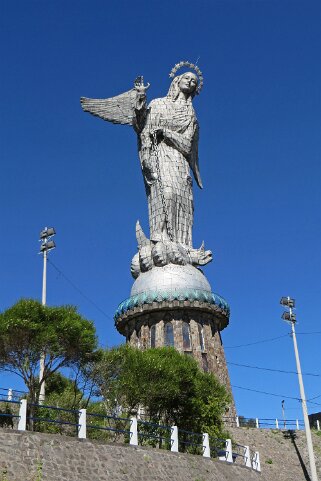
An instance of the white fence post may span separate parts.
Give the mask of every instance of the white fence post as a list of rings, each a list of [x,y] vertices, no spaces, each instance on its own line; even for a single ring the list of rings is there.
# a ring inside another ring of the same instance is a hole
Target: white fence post
[[[236,427],[238,427],[239,429],[240,425],[239,422],[239,418],[240,417],[236,416]]]
[[[79,422],[78,431],[78,438],[82,439],[86,439],[86,409],[80,409],[79,412],[79,417],[78,424]]]
[[[299,424],[299,422],[297,418],[296,421],[296,429],[299,430],[300,429]]]
[[[317,426],[317,430],[320,431],[320,422],[318,419],[316,422]]]
[[[138,426],[137,417],[134,416],[130,418],[131,423],[130,432],[130,439],[129,444],[131,445],[138,446]]]
[[[219,456],[219,460],[228,462],[233,463],[232,448],[232,443],[231,439],[227,439],[225,442],[225,455],[221,456]]]
[[[259,452],[256,451],[254,454],[252,462],[252,468],[257,471],[260,472],[261,472],[260,459]]]
[[[277,418],[275,422],[276,424],[276,429],[279,429],[279,423]]]
[[[8,390],[7,399],[8,401],[12,401],[13,396],[13,392],[12,388],[9,388]]]
[[[208,433],[203,433],[203,456],[209,458],[211,457],[210,452],[209,436]]]
[[[244,446],[244,465],[251,468],[252,467],[251,464],[250,451],[249,446]]]
[[[256,418],[256,428],[259,428],[259,420],[260,419]]]
[[[178,427],[176,426],[172,426],[171,429],[171,451],[173,452],[177,452],[179,451],[178,440]]]
[[[27,412],[27,401],[26,399],[22,399],[20,402],[19,415],[18,430],[20,431],[24,431],[26,430]]]

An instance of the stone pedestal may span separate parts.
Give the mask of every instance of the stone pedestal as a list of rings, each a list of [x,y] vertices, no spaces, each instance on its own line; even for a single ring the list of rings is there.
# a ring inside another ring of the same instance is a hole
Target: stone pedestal
[[[118,331],[126,337],[126,341],[137,348],[144,349],[151,347],[174,346],[179,352],[195,357],[201,369],[214,373],[220,381],[232,395],[230,383],[220,331],[228,325],[229,319],[229,308],[227,302],[220,296],[211,292],[211,287],[201,270],[190,265],[183,266],[170,264],[163,267],[155,267],[151,270],[141,274],[134,283],[131,292],[131,296],[120,304],[115,315],[115,321]],[[232,396],[232,402],[226,417],[236,417],[234,401]]]

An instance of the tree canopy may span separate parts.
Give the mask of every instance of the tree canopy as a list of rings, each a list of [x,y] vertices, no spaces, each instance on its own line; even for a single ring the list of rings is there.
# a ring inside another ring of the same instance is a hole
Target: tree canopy
[[[173,348],[160,348],[141,351],[126,345],[103,352],[101,360],[94,367],[93,375],[98,395],[102,395],[109,410],[120,410],[130,413],[137,411],[142,406],[151,422],[160,422],[197,432],[207,432],[212,435],[220,435],[222,430],[221,418],[230,400],[226,390],[211,373],[205,373],[200,370],[195,360],[188,356],[182,355]]]
[[[68,305],[55,307],[43,306],[39,301],[31,299],[22,299],[0,314],[0,367],[4,370],[17,374],[23,379],[29,390],[31,400],[35,401],[40,388],[39,377],[39,360],[41,352],[45,354],[45,362],[43,378],[44,383],[50,376],[61,368],[86,363],[91,357],[97,346],[97,342],[94,325],[79,314],[76,307]]]

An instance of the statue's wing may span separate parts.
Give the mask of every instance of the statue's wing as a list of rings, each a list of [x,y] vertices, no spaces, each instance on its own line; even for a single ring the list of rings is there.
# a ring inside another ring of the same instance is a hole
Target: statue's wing
[[[131,90],[117,96],[105,99],[92,99],[84,97],[80,98],[81,105],[84,111],[88,112],[105,120],[117,124],[125,124],[132,125],[135,117],[135,108],[137,93],[136,89],[131,89]]]
[[[195,132],[193,137],[192,146],[190,157],[190,166],[192,170],[195,179],[197,183],[200,188],[203,188],[202,181],[200,176],[199,167],[198,153],[199,131],[199,127],[197,122],[196,120]]]

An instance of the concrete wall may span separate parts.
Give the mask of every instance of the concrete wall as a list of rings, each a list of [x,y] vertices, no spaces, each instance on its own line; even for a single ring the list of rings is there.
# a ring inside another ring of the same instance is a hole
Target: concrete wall
[[[82,440],[56,435],[0,430],[0,463],[2,471],[7,470],[5,477],[0,475],[0,480],[13,481],[85,481],[178,481],[265,481],[260,474],[242,466],[232,465],[194,455],[175,453],[154,449],[113,444],[106,444],[86,440]],[[43,467],[42,477],[37,478],[37,472],[41,462]]]
[[[305,431],[289,431],[248,428],[228,428],[230,434],[238,443],[246,445],[249,444],[253,450],[259,451],[261,464],[262,473],[267,480],[271,481],[309,481],[309,462],[306,444]],[[312,434],[318,477],[321,481],[321,437],[313,432]]]
[[[238,465],[228,465],[219,461],[191,455],[117,444],[107,444],[86,440],[80,440],[57,435],[31,433],[0,429],[0,481],[93,481],[239,481],[308,481],[309,466],[305,441],[305,435],[303,431],[296,432],[295,438],[291,437],[288,432],[273,430],[234,428],[230,432],[234,440],[241,444],[249,445],[260,452],[262,474],[260,474]],[[313,438],[318,474],[321,480],[321,437],[314,434]],[[43,475],[37,479],[37,468],[43,463]],[[3,470],[7,470],[7,475],[2,475]]]

